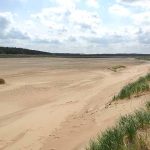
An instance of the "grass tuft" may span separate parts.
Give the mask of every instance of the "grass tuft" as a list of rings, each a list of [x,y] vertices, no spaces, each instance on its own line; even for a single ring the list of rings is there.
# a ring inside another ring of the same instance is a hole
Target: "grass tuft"
[[[0,79],[0,84],[5,84],[5,80],[1,78]]]
[[[146,101],[146,106],[147,110],[150,110],[150,101],[148,101],[147,103]]]
[[[107,69],[111,69],[109,70],[116,72],[119,70],[117,69],[122,69],[126,68],[126,66],[120,65],[115,65],[117,66],[113,66]]]
[[[122,89],[119,93],[119,94],[113,97],[113,100],[123,99],[127,98],[130,99],[132,95],[133,97],[133,95],[137,96],[142,93],[150,90],[149,82],[150,80],[150,74],[149,72],[146,76],[142,77],[141,77],[136,81],[132,83],[130,83],[122,88]]]
[[[143,109],[141,110],[135,111],[135,113],[121,117],[119,121],[117,123],[115,127],[108,129],[104,132],[103,132],[101,136],[98,136],[96,140],[91,141],[88,148],[85,150],[148,150],[147,146],[142,138],[138,136],[138,131],[142,129],[142,130],[146,129],[150,127],[150,111]]]

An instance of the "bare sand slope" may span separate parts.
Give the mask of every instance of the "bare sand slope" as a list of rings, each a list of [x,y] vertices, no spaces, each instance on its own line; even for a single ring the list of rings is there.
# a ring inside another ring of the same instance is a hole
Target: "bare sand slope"
[[[60,150],[79,150],[84,149],[90,138],[96,136],[97,133],[112,125],[120,115],[130,112],[137,108],[142,106],[149,97],[150,96],[146,95],[130,101],[123,101],[117,105],[113,105],[106,109],[105,104],[110,101],[113,95],[118,92],[123,85],[133,80],[146,73],[150,70],[150,63],[132,59],[75,59],[53,58],[14,58],[12,59],[0,59],[0,76],[6,80],[6,85],[0,85],[0,150]],[[113,72],[107,68],[115,65],[125,65],[127,68],[118,72]]]

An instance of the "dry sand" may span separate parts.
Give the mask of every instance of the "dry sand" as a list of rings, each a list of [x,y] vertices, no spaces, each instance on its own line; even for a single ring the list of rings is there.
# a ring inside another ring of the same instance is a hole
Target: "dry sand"
[[[122,101],[121,103],[105,108],[105,106],[111,99],[113,95],[117,93],[122,86],[129,82],[150,71],[150,63],[132,59],[84,59],[78,58],[74,59],[68,58],[69,59],[61,58],[4,58],[6,59],[0,58],[0,77],[6,80],[6,85],[0,85],[0,150],[80,150],[84,149],[90,139],[108,127],[112,126],[119,117],[124,114],[129,113],[143,105],[146,100],[150,97],[147,95],[128,101]],[[124,65],[128,68],[115,72],[112,71],[107,68],[115,65]]]

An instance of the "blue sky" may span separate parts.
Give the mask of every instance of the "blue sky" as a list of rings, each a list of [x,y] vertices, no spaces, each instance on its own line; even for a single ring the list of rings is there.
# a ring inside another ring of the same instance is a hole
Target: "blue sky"
[[[55,52],[78,53],[150,53],[150,0],[42,0],[0,0],[0,46],[10,46],[21,47],[46,51]]]

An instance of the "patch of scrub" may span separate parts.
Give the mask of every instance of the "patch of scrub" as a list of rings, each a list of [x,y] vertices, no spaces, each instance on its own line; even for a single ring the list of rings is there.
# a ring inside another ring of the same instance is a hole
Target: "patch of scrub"
[[[3,84],[5,84],[5,80],[1,78],[0,79],[0,85]]]
[[[115,65],[117,66],[113,66],[109,68],[107,68],[114,72],[117,72],[119,70],[127,68],[125,67],[127,66],[119,65]]]

